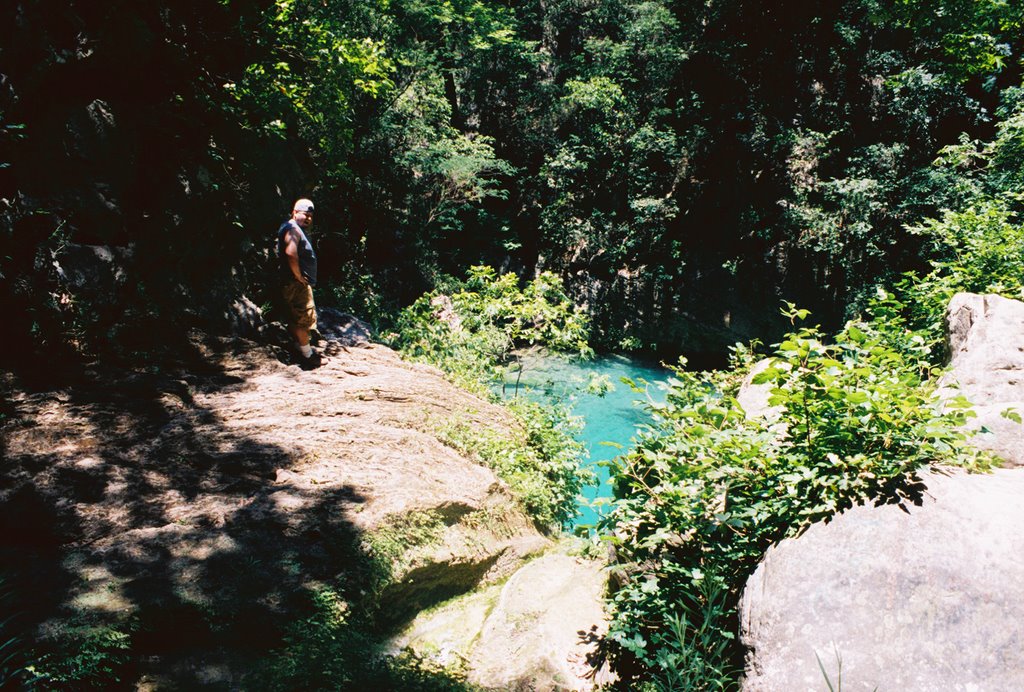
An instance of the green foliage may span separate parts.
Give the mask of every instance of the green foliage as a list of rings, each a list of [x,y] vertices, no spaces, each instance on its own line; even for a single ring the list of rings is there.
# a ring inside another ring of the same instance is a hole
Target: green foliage
[[[615,386],[612,382],[610,376],[606,374],[595,374],[590,375],[584,388],[587,393],[592,395],[603,396],[615,390]]]
[[[516,275],[508,273],[499,276],[491,267],[478,266],[470,269],[467,281],[455,285],[448,296],[437,291],[423,296],[401,314],[391,341],[408,357],[436,365],[462,384],[481,393],[503,381],[507,361],[515,358],[514,349],[527,346],[544,346],[553,350],[589,354],[587,319],[581,310],[573,307],[563,291],[561,281],[551,273],[542,273],[520,290]]]
[[[276,0],[261,19],[259,31],[255,33],[267,59],[249,65],[241,79],[223,85],[241,110],[253,115],[253,126],[264,134],[272,136],[298,136],[308,143],[319,158],[325,175],[333,178],[344,171],[345,157],[350,153],[355,103],[360,94],[375,97],[393,88],[392,75],[396,66],[385,54],[385,45],[366,34],[371,28],[366,17],[352,11],[340,12],[328,3],[312,3],[293,0]]]
[[[452,296],[456,311],[465,318],[464,328],[474,334],[496,330],[501,331],[503,344],[502,350],[492,353],[500,360],[514,347],[542,345],[556,351],[590,354],[587,345],[588,330],[587,319],[582,310],[573,306],[563,291],[562,281],[551,272],[542,272],[520,291],[517,277],[510,273],[499,275],[489,267],[478,266],[470,269],[464,290]]]
[[[525,439],[513,439],[459,420],[450,421],[439,430],[441,438],[456,449],[475,456],[509,485],[514,495],[537,524],[545,529],[568,526],[578,514],[578,498],[584,485],[594,483],[594,474],[588,469],[581,468],[581,460],[585,455],[584,445],[577,439],[583,422],[559,408],[540,404],[521,397],[508,401],[507,405],[524,427]]]
[[[950,299],[958,292],[993,293],[1016,299],[1024,298],[1024,267],[1019,250],[1024,240],[1024,229],[1018,220],[1022,199],[1018,186],[1023,179],[1019,153],[1024,150],[1024,109],[1017,95],[1008,91],[1000,122],[993,140],[986,143],[962,134],[958,143],[944,146],[934,164],[944,175],[955,176],[961,202],[944,210],[937,216],[907,224],[905,231],[922,239],[929,268],[926,272],[905,274],[895,284],[893,292],[882,290],[869,303],[871,312],[899,322],[905,333],[912,333],[931,349],[933,362],[944,356],[945,316]]]
[[[37,661],[27,669],[37,678],[39,686],[48,689],[107,689],[120,683],[126,667],[132,660],[131,643],[134,623],[118,626],[76,624],[63,629],[52,638],[54,650],[40,654]]]
[[[1024,227],[1016,219],[1016,214],[1004,200],[983,200],[959,212],[946,211],[940,219],[928,219],[909,230],[928,238],[933,247],[932,270],[922,277],[907,274],[897,287],[897,293],[912,326],[920,331],[931,346],[940,346],[945,339],[945,315],[950,299],[958,292],[994,293],[1017,299],[1024,297],[1024,266],[1019,248],[1024,247]]]
[[[689,113],[675,112],[668,99],[668,80],[688,59],[682,45],[687,37],[671,9],[661,2],[604,2],[576,18],[582,51],[571,65],[554,114],[564,135],[548,146],[537,176],[537,188],[544,191],[538,222],[547,249],[559,264],[572,256],[599,275],[625,267],[650,263],[656,275],[664,264],[679,259],[674,247],[663,245],[665,235],[678,216],[679,203],[675,197],[680,167],[685,167],[690,152],[686,149],[696,134],[686,131],[692,120]]]
[[[665,304],[690,310],[694,284],[715,279],[700,268],[710,254],[716,266],[739,267],[752,285],[815,286],[802,300],[820,300],[828,318],[862,308],[877,281],[914,263],[920,242],[904,229],[925,214],[959,206],[975,186],[957,170],[930,166],[935,152],[965,128],[971,141],[1012,120],[1005,110],[1012,99],[1021,47],[1021,12],[1010,3],[945,0],[937,5],[912,0],[886,5],[860,0],[818,4],[678,6],[663,0],[532,3],[510,6],[462,1],[396,0],[362,13],[348,5],[332,7],[337,37],[370,37],[383,52],[380,88],[351,113],[358,126],[338,121],[339,142],[352,135],[351,153],[343,167],[355,174],[342,195],[355,210],[360,262],[374,263],[386,289],[408,288],[410,297],[470,263],[506,261],[529,268],[542,265],[584,284],[608,285],[625,275],[647,294],[635,305],[593,300],[606,343],[650,341]],[[1008,145],[999,161],[1020,161]],[[766,249],[778,262],[764,262]]]
[[[421,197],[429,201],[424,220],[428,224],[436,222],[453,223],[452,214],[489,197],[505,198],[506,194],[498,185],[497,175],[511,175],[514,171],[509,164],[495,157],[492,138],[480,136],[472,140],[459,137],[453,131],[448,138],[423,142],[403,155],[401,161],[413,174],[415,178],[423,181]]]
[[[1024,27],[1024,10],[1016,3],[999,0],[941,0],[937,2],[923,2],[919,0],[900,0],[887,9],[895,24],[921,34],[927,44],[929,68],[933,69],[945,67],[949,72],[949,79],[966,80],[975,75],[987,75],[1004,70],[1013,54],[1008,39]]]
[[[514,349],[537,345],[556,350],[588,354],[586,317],[569,303],[558,277],[544,272],[520,289],[515,274],[497,275],[490,267],[473,267],[466,281],[455,284],[447,295],[437,292],[423,296],[401,314],[392,342],[408,357],[435,365],[461,385],[489,398],[504,383],[510,359],[522,370],[522,363]],[[449,443],[478,457],[508,483],[533,518],[543,527],[565,526],[575,516],[577,497],[583,485],[591,481],[591,475],[579,466],[584,447],[574,438],[579,426],[563,411],[517,398],[507,404],[523,426],[523,439],[509,440],[455,422],[442,432]]]
[[[312,614],[289,628],[284,645],[276,651],[246,679],[246,689],[274,691],[307,690],[377,690],[454,692],[470,689],[461,672],[436,669],[409,652],[392,655],[382,654],[376,641],[357,625],[348,604],[338,592],[329,588],[321,588],[312,594]]]
[[[978,187],[1020,184],[1020,3],[966,0],[814,3],[681,5],[663,0],[614,0],[496,3],[467,0],[272,0],[232,0],[190,10],[134,10],[124,18],[68,9],[65,17],[95,49],[102,65],[118,65],[127,34],[157,57],[160,74],[143,99],[155,131],[137,137],[118,98],[109,103],[111,134],[87,145],[139,169],[145,196],[124,180],[95,181],[110,188],[106,208],[77,214],[88,193],[55,194],[40,207],[69,222],[74,241],[134,243],[142,260],[139,294],[155,305],[188,303],[212,277],[246,276],[270,209],[297,190],[314,195],[321,209],[325,290],[336,286],[340,303],[383,314],[477,263],[503,264],[522,274],[543,266],[571,280],[570,295],[589,295],[606,345],[669,340],[662,316],[700,314],[699,296],[737,283],[806,292],[802,300],[821,300],[826,320],[862,303],[879,277],[907,268],[918,257],[919,241],[904,226],[960,203]],[[13,93],[0,118],[0,167],[34,162],[67,172],[78,169],[74,147],[56,147],[53,161],[28,148],[21,135],[59,141],[63,119],[46,117],[20,90],[62,78],[55,64],[10,75]],[[939,148],[989,139],[996,129],[1001,143],[983,163],[991,175],[929,165]],[[38,235],[25,216],[37,195],[26,188],[5,215]],[[153,171],[133,153],[167,141],[166,164]],[[10,30],[11,45],[45,33],[48,19],[40,7],[29,13],[41,30]],[[46,271],[19,256],[0,261],[2,276]],[[28,282],[30,309],[51,311],[40,282]],[[60,32],[50,32],[40,52],[61,55]],[[601,300],[601,288],[628,292],[630,300]],[[21,285],[0,286],[6,297],[22,299]],[[28,320],[40,333],[65,326]],[[84,119],[81,103],[61,105]],[[365,305],[358,287],[373,288]],[[112,342],[119,333],[96,326]]]
[[[679,370],[669,384],[666,403],[650,407],[656,422],[639,437],[636,449],[615,461],[612,473],[617,499],[605,527],[629,579],[612,598],[613,620],[609,635],[624,662],[633,660],[667,680],[681,674],[676,663],[700,655],[701,665],[728,678],[735,669],[737,651],[720,643],[733,638],[735,604],[740,590],[768,546],[861,501],[884,503],[907,500],[917,470],[930,463],[985,468],[990,459],[966,446],[961,426],[971,413],[962,398],[947,403],[941,412],[934,397],[935,384],[919,357],[909,357],[892,344],[899,322],[883,319],[878,322],[851,322],[830,341],[817,328],[799,327],[785,337],[764,370],[754,377],[753,384],[771,387],[769,403],[776,413],[748,418],[734,397],[741,378],[750,367],[750,352],[740,352],[746,361],[740,370],[717,373],[693,373]],[[668,625],[685,614],[686,636],[678,637]],[[727,593],[725,616],[714,606],[713,595]],[[790,308],[787,315],[794,320],[806,318],[806,311]],[[721,678],[700,689],[733,686]]]
[[[652,686],[659,692],[683,692],[733,689],[740,670],[729,662],[730,649],[734,646],[735,635],[730,628],[728,594],[714,578],[707,578],[699,581],[696,607],[700,610],[693,614],[684,602],[677,604],[682,612],[669,615],[667,621],[670,634],[665,647],[658,652],[657,673]]]
[[[498,218],[493,211],[504,206],[510,184],[521,172],[507,157],[511,144],[503,130],[491,126],[492,120],[510,117],[515,108],[503,96],[527,78],[520,68],[534,61],[530,48],[519,35],[519,23],[513,8],[473,1],[394,0],[374,14],[375,36],[383,41],[395,66],[393,91],[363,107],[348,165],[354,176],[349,186],[338,191],[353,216],[352,236],[365,239],[365,252],[358,259],[376,274],[388,278],[384,286],[403,304],[435,286],[441,273],[462,273],[469,264],[492,260],[517,242],[508,218]]]
[[[957,143],[943,146],[934,162],[937,169],[948,171],[956,176],[955,181],[966,190],[966,200],[975,203],[993,198],[1005,200],[1015,200],[1019,205],[1019,188],[1024,179],[1024,165],[1022,157],[1024,153],[1024,89],[1012,88],[1003,91],[1003,102],[998,110],[1000,120],[996,125],[994,138],[986,142],[971,137],[966,133],[961,133]]]
[[[371,324],[385,324],[398,310],[378,278],[356,262],[350,262],[337,269],[338,280],[333,282],[325,291],[321,291],[317,301],[324,305],[333,305],[350,314],[357,315],[363,320]]]

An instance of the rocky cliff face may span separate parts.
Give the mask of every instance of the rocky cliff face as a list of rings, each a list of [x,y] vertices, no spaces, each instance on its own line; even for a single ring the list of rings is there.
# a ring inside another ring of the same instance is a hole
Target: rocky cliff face
[[[602,561],[570,554],[577,544],[567,541],[524,566],[503,583],[479,590],[418,616],[392,643],[395,648],[408,647],[427,659],[442,665],[467,664],[469,682],[485,690],[588,691],[614,681],[614,676],[606,665],[600,665],[599,643],[608,630],[602,602],[608,579]]]
[[[192,355],[129,371],[95,367],[55,388],[7,377],[9,396],[0,427],[5,460],[0,481],[0,556],[4,565],[18,565],[16,586],[43,639],[55,639],[83,623],[115,629],[129,622],[137,652],[134,674],[155,687],[217,681],[237,686],[241,672],[275,643],[305,596],[320,585],[346,583],[350,593],[368,593],[381,622],[396,624],[410,619],[422,608],[510,574],[523,559],[549,545],[494,473],[439,441],[438,428],[456,420],[515,439],[522,433],[503,410],[449,385],[435,369],[405,363],[389,349],[366,342],[352,324],[326,324],[328,364],[310,373],[280,362],[268,347],[191,335]]]

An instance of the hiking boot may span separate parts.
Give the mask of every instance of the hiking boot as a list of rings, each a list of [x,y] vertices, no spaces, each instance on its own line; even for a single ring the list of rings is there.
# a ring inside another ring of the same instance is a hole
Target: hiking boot
[[[309,358],[299,358],[299,367],[303,370],[312,370],[320,367],[325,362],[320,353],[314,351]]]

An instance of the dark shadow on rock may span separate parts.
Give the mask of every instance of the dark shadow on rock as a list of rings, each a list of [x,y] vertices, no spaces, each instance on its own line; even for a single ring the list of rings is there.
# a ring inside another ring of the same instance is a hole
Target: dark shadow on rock
[[[218,353],[255,347],[250,343],[223,344],[208,339],[183,352],[166,351],[130,370],[96,363],[71,376],[59,376],[60,388],[40,391],[38,378],[27,389],[15,374],[14,414],[0,423],[6,458],[0,473],[0,559],[12,568],[21,610],[40,638],[37,651],[58,651],[73,629],[107,627],[131,634],[130,659],[117,664],[126,684],[138,672],[163,672],[163,683],[183,689],[209,684],[239,687],[237,674],[281,644],[286,629],[311,612],[311,592],[328,587],[358,605],[372,589],[373,568],[358,531],[346,517],[365,500],[354,487],[325,491],[275,483],[275,471],[290,466],[290,451],[236,434],[211,411],[200,407],[190,392],[212,392],[241,385],[245,380],[220,369]],[[198,679],[191,660],[215,661],[215,672]]]
[[[378,624],[386,630],[397,630],[408,624],[419,612],[473,589],[497,561],[499,556],[494,555],[484,560],[454,564],[434,564],[407,572],[402,581],[392,585],[380,594],[378,605],[379,611]]]
[[[60,509],[54,501],[30,485],[23,485],[5,496],[0,506],[0,562],[4,567],[12,590],[18,594],[16,608],[27,621],[38,621],[37,615],[50,611],[55,597],[67,592],[75,578],[60,566],[62,545],[81,536],[76,520],[68,511]]]
[[[275,358],[280,362],[299,367],[304,370],[314,370],[327,361],[322,358],[335,356],[348,348],[360,348],[368,346],[371,342],[372,333],[369,325],[357,318],[334,308],[317,308],[317,328],[312,334],[311,343],[315,353],[319,352],[320,357],[310,361],[303,358],[299,353],[293,337],[289,333],[284,324],[276,321],[269,322],[261,329],[259,337],[260,342],[269,346]]]
[[[342,312],[334,308],[317,308],[317,330],[324,339],[330,344],[334,344],[344,347],[356,347],[368,345],[371,338],[371,330],[368,324],[351,315]]]
[[[906,513],[910,513],[909,505],[920,507],[923,503],[925,494],[927,490],[927,483],[921,477],[919,473],[915,471],[905,476],[901,475],[891,479],[883,485],[876,496],[874,504],[878,506],[896,504]]]

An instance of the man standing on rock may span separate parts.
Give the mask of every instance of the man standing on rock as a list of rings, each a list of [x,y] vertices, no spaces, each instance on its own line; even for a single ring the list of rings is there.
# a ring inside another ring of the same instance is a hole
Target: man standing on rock
[[[320,354],[314,352],[310,345],[310,332],[316,328],[316,310],[313,297],[312,288],[316,283],[317,271],[317,260],[315,252],[305,233],[313,223],[314,205],[309,199],[299,199],[294,203],[291,218],[285,221],[278,230],[277,248],[283,283],[283,293],[289,316],[289,330],[296,340],[301,356],[300,366],[305,368],[318,367],[322,362]]]

